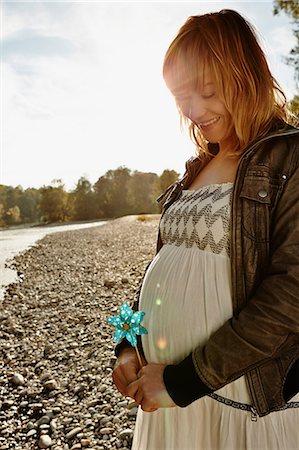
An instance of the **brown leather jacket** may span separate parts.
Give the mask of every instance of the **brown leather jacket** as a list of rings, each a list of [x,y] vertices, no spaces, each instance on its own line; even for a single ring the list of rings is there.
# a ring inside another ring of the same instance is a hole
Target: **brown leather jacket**
[[[243,375],[246,376],[253,404],[259,416],[263,416],[273,411],[281,409],[289,399],[299,392],[299,130],[287,125],[257,141],[245,151],[239,163],[234,187],[231,216],[231,266],[233,294],[233,317],[211,336],[204,347],[198,347],[192,353],[192,360],[199,379],[213,392]],[[182,189],[187,189],[201,169],[199,158],[193,157],[186,162],[186,171],[182,179],[170,186],[157,200],[163,203],[162,215],[173,202],[180,196]],[[157,244],[157,253],[163,245],[159,230]],[[181,374],[190,369],[190,360],[188,364],[182,363]]]
[[[231,259],[234,317],[228,321],[215,333],[211,336],[204,348],[198,347],[193,353],[193,361],[199,376],[209,387],[215,390],[245,374],[247,378],[252,400],[260,417],[280,408],[299,391],[299,130],[287,126],[285,129],[274,132],[254,144],[245,152],[240,161],[235,181],[232,206],[231,241]],[[182,180],[177,183],[169,193],[163,207],[162,216],[170,205],[179,196],[182,189],[187,189],[200,170],[199,158],[191,158],[186,164],[186,172]],[[159,231],[157,246],[157,253],[162,245]]]

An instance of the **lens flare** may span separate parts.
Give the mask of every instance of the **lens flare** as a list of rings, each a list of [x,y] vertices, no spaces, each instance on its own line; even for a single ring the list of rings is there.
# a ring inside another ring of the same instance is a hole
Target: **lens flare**
[[[160,283],[157,283],[157,288],[160,288]]]
[[[161,350],[164,350],[167,346],[167,340],[163,337],[159,337],[161,338],[158,338],[156,343],[157,347]]]
[[[156,300],[156,305],[159,306],[163,303],[162,302],[160,298],[159,298],[157,299]]]

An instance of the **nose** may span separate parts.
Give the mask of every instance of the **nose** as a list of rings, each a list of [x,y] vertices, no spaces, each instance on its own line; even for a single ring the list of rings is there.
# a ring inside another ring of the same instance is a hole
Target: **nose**
[[[197,96],[191,98],[188,107],[187,117],[194,122],[200,122],[201,120],[204,116],[207,110],[205,105],[203,99]]]

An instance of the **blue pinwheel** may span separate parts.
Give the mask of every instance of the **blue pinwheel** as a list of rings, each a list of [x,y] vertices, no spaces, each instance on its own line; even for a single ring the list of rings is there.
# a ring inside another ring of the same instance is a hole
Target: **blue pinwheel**
[[[126,302],[120,306],[119,315],[112,317],[107,319],[108,323],[116,328],[114,335],[114,341],[119,342],[124,338],[126,338],[132,346],[136,348],[137,352],[137,342],[136,335],[140,335],[148,333],[145,327],[142,326],[141,323],[145,314],[143,311],[133,312],[132,308],[130,308],[128,304]]]

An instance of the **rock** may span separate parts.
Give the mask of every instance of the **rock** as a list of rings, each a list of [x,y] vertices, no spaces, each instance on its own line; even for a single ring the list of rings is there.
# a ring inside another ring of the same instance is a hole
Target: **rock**
[[[57,389],[58,387],[57,382],[55,380],[51,379],[52,380],[45,381],[44,384],[44,388],[49,391],[52,391]]]
[[[41,377],[40,379],[41,383],[45,383],[47,381],[52,379],[52,374],[48,372],[44,372]]]
[[[28,406],[29,402],[27,401],[22,401],[19,406],[20,409],[26,409]]]
[[[124,401],[118,402],[118,407],[127,407],[128,403],[128,401],[126,400],[122,400]]]
[[[28,422],[27,427],[26,427],[28,431],[36,428],[36,426],[33,422],[29,421],[31,422]]]
[[[28,431],[27,435],[26,433],[27,438],[31,437],[37,434],[37,430],[35,429],[30,429],[32,430]]]
[[[20,373],[15,373],[12,377],[10,381],[15,386],[24,386],[25,384],[25,380],[23,376],[24,375],[18,374]]]
[[[121,279],[121,283],[125,284],[129,283],[129,279],[125,277],[122,277]]]
[[[37,426],[40,426],[44,424],[49,424],[50,422],[50,418],[46,415],[42,416],[39,420],[38,419]]]
[[[5,400],[2,403],[2,409],[5,410],[9,409],[10,408],[14,405],[14,401],[12,400],[7,400],[9,399]]]
[[[132,438],[133,436],[133,430],[132,430],[128,428],[129,429],[125,429],[119,432],[118,437],[123,440],[125,439]]]
[[[46,434],[40,436],[38,443],[39,448],[44,449],[48,448],[52,445],[52,441],[50,436]]]
[[[51,419],[50,426],[52,431],[54,434],[57,430],[57,422],[54,418],[52,421]]]
[[[43,409],[43,404],[41,403],[32,403],[29,405],[32,410],[34,411],[38,411],[42,409]]]
[[[66,434],[66,439],[69,440],[73,439],[82,429],[81,427],[76,427]]]
[[[131,408],[131,409],[127,411],[127,415],[130,416],[134,417],[135,416],[136,416],[138,411],[138,407],[135,407]]]
[[[115,286],[116,282],[117,281],[111,280],[106,279],[105,281],[104,279],[104,286],[110,288],[114,286]]]
[[[100,434],[104,435],[108,434],[107,435],[112,433],[114,432],[114,428],[109,427],[105,427],[100,429]]]

